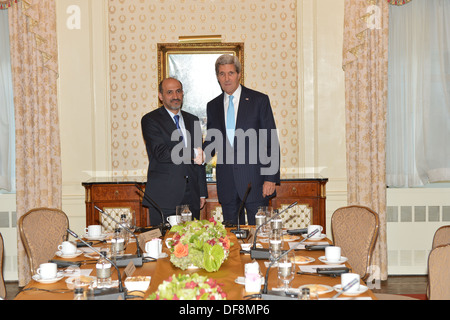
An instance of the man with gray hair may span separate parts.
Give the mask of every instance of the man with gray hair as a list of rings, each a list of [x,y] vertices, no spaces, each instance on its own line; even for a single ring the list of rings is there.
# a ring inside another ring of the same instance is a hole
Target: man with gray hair
[[[245,205],[249,225],[255,225],[255,215],[259,206],[267,206],[270,198],[275,195],[275,187],[280,181],[280,162],[279,145],[275,122],[269,99],[267,95],[250,89],[240,84],[241,76],[241,64],[236,56],[225,54],[218,58],[215,65],[216,76],[223,91],[224,92],[207,104],[207,135],[204,146],[206,160],[217,154],[216,176],[218,199],[222,207],[224,221],[236,225],[239,208],[250,185],[251,186]],[[240,218],[240,223],[244,221],[243,214]]]

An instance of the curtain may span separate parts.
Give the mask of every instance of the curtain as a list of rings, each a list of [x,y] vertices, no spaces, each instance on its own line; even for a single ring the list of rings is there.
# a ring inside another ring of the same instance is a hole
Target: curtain
[[[55,0],[23,0],[9,8],[10,39],[14,97],[16,132],[16,208],[17,220],[30,209],[38,207],[46,207],[61,208],[62,197],[61,192],[61,165],[58,108],[57,103],[57,62],[56,23]],[[18,258],[19,286],[24,286],[31,278],[27,258],[19,235],[18,237]]]
[[[12,133],[14,129],[12,83],[9,38],[8,15],[6,10],[1,10],[0,13],[0,189],[8,191],[12,191],[12,179],[13,161],[14,135]]]
[[[366,206],[378,213],[380,222],[379,234],[372,260],[371,280],[387,280],[386,212],[385,159],[387,86],[388,30],[388,1],[346,0],[344,10],[344,28],[343,67],[345,75],[346,132],[348,205],[355,204]]]
[[[387,132],[387,185],[394,187],[417,187],[432,182],[450,181],[450,145],[447,140],[450,135],[450,0],[416,0],[405,6],[390,8],[389,61],[388,127]]]
[[[387,2],[393,5],[395,5],[400,6],[410,2],[412,0],[387,0]]]
[[[12,3],[17,3],[18,0],[0,0],[0,10],[9,8],[10,6],[11,8]]]

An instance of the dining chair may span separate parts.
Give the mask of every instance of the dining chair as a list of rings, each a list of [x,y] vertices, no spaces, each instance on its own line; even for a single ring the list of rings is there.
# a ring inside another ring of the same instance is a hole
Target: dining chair
[[[3,238],[1,232],[0,235],[0,298],[2,299],[6,299],[6,288],[3,273],[3,269],[4,249],[4,243]]]
[[[428,280],[429,290],[428,295],[429,300],[450,300],[450,244],[446,244],[435,247],[430,253],[428,260]]]
[[[434,235],[432,245],[432,249],[433,249],[438,246],[448,244],[450,244],[450,225],[445,225],[447,226],[443,226],[438,229],[437,230]]]
[[[346,257],[354,272],[359,274],[362,280],[366,280],[370,276],[369,269],[372,258],[372,254],[378,237],[379,221],[378,214],[369,208],[358,205],[352,205],[336,209],[332,216],[331,223],[332,237],[334,245],[341,247],[341,252],[342,256]]]
[[[432,248],[430,249],[433,249],[441,245],[443,245],[450,244],[450,225],[446,225],[448,226],[443,226],[437,229],[434,235],[432,243]],[[427,290],[426,294],[428,299],[430,299],[430,292],[429,283],[427,283]]]
[[[28,258],[31,274],[35,274],[39,265],[46,262],[54,256],[58,249],[58,245],[67,240],[68,236],[67,231],[69,227],[69,221],[67,215],[61,210],[54,208],[45,208],[41,207],[30,210],[21,216],[18,223],[20,235],[22,241]]]
[[[283,222],[283,228],[288,229],[296,229],[307,228],[311,224],[312,216],[312,207],[306,204],[298,204],[283,212],[280,216]],[[290,204],[281,204],[279,210],[282,211],[286,209]]]

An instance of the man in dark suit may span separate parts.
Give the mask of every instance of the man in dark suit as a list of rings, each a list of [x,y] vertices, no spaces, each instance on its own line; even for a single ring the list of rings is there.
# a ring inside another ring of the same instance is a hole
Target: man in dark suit
[[[207,160],[216,153],[217,157],[216,175],[218,198],[221,203],[224,221],[236,224],[239,208],[250,183],[251,188],[245,203],[245,207],[249,224],[255,224],[255,215],[259,206],[267,206],[270,198],[275,195],[275,185],[280,183],[280,161],[278,137],[276,131],[276,126],[268,96],[240,85],[241,71],[241,65],[237,57],[230,55],[221,55],[216,62],[216,75],[222,89],[223,93],[207,104],[207,136],[204,146],[205,156]],[[243,215],[240,215],[240,224],[244,222]]]
[[[163,106],[143,116],[141,124],[149,161],[147,180],[145,191],[147,195],[143,201],[143,205],[149,208],[150,220],[151,225],[157,225],[161,223],[161,215],[157,209],[147,198],[153,200],[162,210],[165,217],[176,214],[176,205],[188,204],[194,218],[200,219],[200,209],[204,206],[207,195],[207,191],[205,167],[201,163],[201,151],[196,159],[195,155],[202,147],[202,137],[200,123],[198,117],[181,110],[183,102],[183,90],[181,82],[172,78],[167,78],[159,84],[159,97]]]

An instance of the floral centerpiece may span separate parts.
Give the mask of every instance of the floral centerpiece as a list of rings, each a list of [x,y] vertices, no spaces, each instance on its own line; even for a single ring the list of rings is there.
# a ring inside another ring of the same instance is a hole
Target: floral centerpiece
[[[218,284],[216,280],[208,278],[205,276],[201,276],[196,273],[191,275],[187,274],[172,275],[168,280],[163,281],[158,287],[157,291],[151,294],[148,298],[150,300],[226,300],[226,294],[222,289],[220,284]]]
[[[189,221],[179,225],[173,226],[170,231],[174,233],[173,238],[168,240],[168,245],[171,252],[170,260],[172,264],[181,269],[185,270],[190,267],[196,267],[204,269],[209,272],[214,272],[218,270],[222,264],[227,258],[229,254],[231,244],[225,228],[221,222],[217,222],[212,218],[209,220],[199,220]]]

